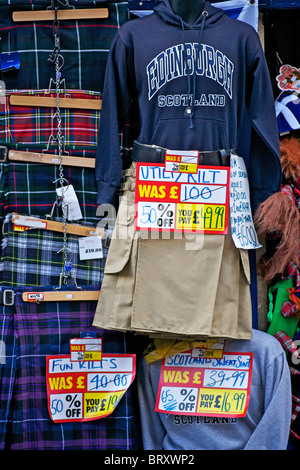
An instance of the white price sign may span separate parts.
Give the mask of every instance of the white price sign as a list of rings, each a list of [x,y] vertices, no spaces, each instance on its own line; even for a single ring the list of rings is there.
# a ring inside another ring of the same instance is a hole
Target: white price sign
[[[256,249],[262,247],[259,243],[253,221],[251,209],[249,185],[246,166],[243,158],[236,155],[231,154],[230,165],[230,216],[232,237],[237,248],[248,249]]]

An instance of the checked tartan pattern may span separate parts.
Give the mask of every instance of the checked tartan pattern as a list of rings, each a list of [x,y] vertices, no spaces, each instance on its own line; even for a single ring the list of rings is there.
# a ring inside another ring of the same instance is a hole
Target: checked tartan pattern
[[[0,306],[0,388],[0,450],[4,450],[6,446],[6,438],[8,430],[8,426],[9,416],[11,412],[12,400],[14,388],[14,379],[16,371],[17,351],[16,339],[14,325],[14,311],[12,307],[4,306]]]
[[[109,17],[104,19],[63,21],[59,21],[60,47],[60,52],[64,60],[64,64],[61,71],[62,77],[66,82],[66,87],[71,89],[88,90],[102,92],[106,62],[109,49],[115,34],[120,26],[129,19],[128,2],[104,2],[91,0],[83,1],[70,0],[69,5],[78,8],[108,7]],[[6,89],[24,88],[33,89],[48,89],[50,81],[55,77],[54,65],[48,60],[54,48],[53,23],[48,21],[14,23],[12,17],[13,11],[37,10],[44,9],[51,5],[51,1],[37,2],[26,0],[22,2],[0,1],[0,32],[2,52],[18,52],[20,59],[20,69],[0,73],[0,79],[5,82]]]
[[[5,162],[0,162],[0,223],[2,228],[3,220],[6,213],[17,212],[23,215],[43,216],[52,212],[53,206],[57,200],[56,188],[61,187],[58,179],[59,173],[59,169],[57,165],[38,164],[14,162],[7,159]],[[69,184],[72,184],[77,196],[83,218],[79,222],[97,224],[100,219],[96,216],[97,206],[96,202],[97,192],[94,170],[90,168],[68,167],[64,166],[65,177]],[[68,156],[95,158],[96,147],[90,147],[82,149],[80,146],[68,146],[66,149]],[[16,144],[14,145],[4,145],[9,150],[17,150],[35,152],[42,152],[43,150],[40,146],[34,145]],[[53,217],[58,217],[62,216],[62,209],[56,204],[53,211]],[[50,145],[49,152],[54,155],[57,154],[57,147]]]
[[[60,189],[59,170],[58,165],[49,165],[30,163],[9,162],[5,169],[5,175],[6,183],[4,191],[4,211],[15,212],[24,215],[40,216],[43,217],[50,214],[54,204],[57,200],[56,188]],[[96,216],[97,206],[96,202],[97,192],[94,169],[90,168],[64,167],[65,187],[69,185],[73,186],[81,209],[82,217],[78,222],[87,222],[97,224],[99,219]],[[55,217],[62,217],[62,210],[59,205],[55,205],[53,215]]]
[[[97,450],[114,449],[129,450],[138,448],[138,437],[133,405],[136,399],[134,382],[127,391],[112,414],[105,418],[82,423],[54,423],[48,414],[46,384],[46,355],[70,354],[69,344],[70,338],[79,338],[82,332],[97,331],[97,336],[103,339],[103,353],[135,353],[137,348],[133,346],[131,337],[126,334],[98,329],[92,326],[96,302],[87,302],[79,301],[28,303],[22,301],[22,292],[33,289],[16,288],[15,293],[15,305],[10,308],[9,316],[2,310],[0,318],[3,333],[2,338],[9,339],[9,360],[2,367],[0,394],[0,428],[3,439],[0,444],[8,450]],[[43,291],[53,289],[53,287],[43,287]],[[86,289],[94,290],[96,286],[91,286]]]
[[[63,247],[63,233],[55,232],[45,229],[32,229],[21,231],[14,230],[12,219],[12,215],[8,214],[4,219],[3,226],[0,268],[0,277],[2,285],[13,287],[22,286],[42,286],[46,285],[59,286],[60,275],[64,266],[63,252],[59,252]],[[68,259],[72,264],[72,277],[69,281],[69,285],[75,285],[75,279],[78,286],[97,285],[100,287],[103,278],[104,268],[108,249],[103,242],[103,258],[90,260],[85,260],[81,261],[79,257],[79,249],[78,236],[67,234],[67,242],[66,246],[68,255]],[[53,218],[52,220],[62,221],[62,219]],[[92,227],[92,224],[84,224]]]
[[[45,90],[15,90],[5,92],[0,100],[0,143],[5,144],[13,143],[42,144],[45,151],[48,145],[55,143],[57,132],[56,108],[23,106],[15,106],[10,104],[9,99],[11,95],[26,95],[56,98],[56,93]],[[61,108],[60,111],[62,121],[61,128],[65,146],[72,145],[81,145],[87,147],[97,145],[97,140],[100,117],[100,110]],[[101,94],[96,92],[83,91],[77,90],[62,90],[60,97],[99,100],[101,99]]]
[[[300,361],[300,355],[296,343],[283,331],[277,331],[273,336],[278,340],[282,347],[286,352],[291,376],[292,396],[292,410],[291,423],[290,436],[292,440],[292,444],[295,450],[298,450],[300,445],[300,380],[300,371],[299,367]]]

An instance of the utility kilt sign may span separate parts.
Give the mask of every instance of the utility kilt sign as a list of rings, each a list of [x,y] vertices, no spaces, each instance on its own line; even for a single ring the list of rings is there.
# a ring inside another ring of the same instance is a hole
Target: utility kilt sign
[[[159,164],[137,163],[135,198],[135,230],[154,230],[176,232],[196,232],[216,234],[226,234],[228,229],[229,193],[230,168],[220,167],[199,166],[193,162],[193,156],[187,158],[183,155],[179,155],[173,151],[174,155],[166,156],[166,164]],[[168,171],[172,160],[176,171]]]

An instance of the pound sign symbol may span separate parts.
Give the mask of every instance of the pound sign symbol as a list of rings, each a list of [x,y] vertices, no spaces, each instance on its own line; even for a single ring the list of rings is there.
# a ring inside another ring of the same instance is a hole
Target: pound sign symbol
[[[100,407],[100,411],[104,411],[105,409],[105,404],[107,400],[106,399],[102,399]]]
[[[203,373],[199,372],[195,372],[193,378],[193,383],[200,384],[201,382],[201,374]]]
[[[215,401],[215,406],[216,408],[220,408],[220,403],[221,395],[217,395],[219,396],[216,396]]]

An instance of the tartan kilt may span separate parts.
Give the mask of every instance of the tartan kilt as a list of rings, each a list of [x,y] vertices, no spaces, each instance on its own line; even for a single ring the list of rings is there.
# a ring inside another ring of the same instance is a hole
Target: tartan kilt
[[[7,364],[0,364],[1,375],[0,398],[0,425],[1,447],[10,450],[97,450],[114,449],[127,450],[139,448],[139,441],[133,405],[136,399],[134,382],[129,388],[112,414],[103,419],[86,422],[54,423],[49,416],[47,404],[46,375],[46,355],[70,354],[69,343],[71,338],[80,337],[81,332],[97,331],[97,336],[103,339],[103,353],[135,353],[136,349],[133,345],[132,338],[127,334],[102,330],[91,326],[96,304],[90,301],[43,302],[39,303],[23,302],[21,293],[38,289],[16,288],[14,292],[14,307],[2,307],[0,318],[2,337],[6,341]],[[84,290],[94,290],[99,286],[89,286]],[[43,286],[43,290],[53,290],[53,287]]]
[[[0,276],[1,284],[10,287],[24,286],[24,287],[49,285],[58,286],[60,282],[60,275],[64,266],[64,253],[59,251],[63,248],[63,233],[55,232],[43,229],[18,231],[14,230],[12,219],[12,214],[7,214],[3,223],[2,243],[0,265]],[[98,285],[98,289],[101,286],[106,258],[108,249],[104,242],[102,245],[103,251],[103,258],[90,260],[80,260],[79,255],[79,244],[78,240],[79,236],[75,235],[67,234],[67,239],[66,248],[71,252],[70,259],[72,265],[71,276],[68,282],[68,286],[74,286],[76,281],[78,286]],[[53,218],[52,220],[62,222],[61,218]],[[86,226],[95,227],[91,224],[81,224]]]
[[[4,174],[3,178],[7,180],[4,189],[4,212],[16,212],[23,215],[44,217],[49,214],[57,200],[57,196],[56,189],[60,189],[59,170],[59,165],[49,165],[29,163],[9,162],[3,170]],[[78,222],[87,222],[97,224],[98,220],[96,213],[98,205],[96,204],[97,190],[94,169],[73,167],[64,167],[64,176],[67,181],[63,183],[65,187],[72,185],[76,194],[81,211],[82,217]],[[55,205],[53,215],[55,217],[62,217],[62,211],[59,205]]]
[[[56,93],[44,89],[38,90],[21,90],[7,90],[0,98],[0,144],[14,144],[18,143],[29,144],[40,144],[45,152],[48,145],[54,144],[57,133],[57,120],[55,116],[56,108],[47,107],[10,105],[10,96],[17,95],[40,97],[56,97]],[[61,130],[63,138],[64,146],[75,145],[85,148],[97,145],[98,131],[100,119],[100,109],[82,109],[60,108],[61,120]],[[97,92],[74,90],[60,90],[60,97],[76,98],[101,101],[101,94]]]
[[[83,20],[59,21],[60,47],[64,62],[61,72],[68,88],[73,89],[90,90],[102,92],[103,88],[105,69],[109,47],[119,27],[129,19],[128,2],[105,2],[89,0],[70,0],[69,5],[78,8],[106,7],[109,11],[109,18]],[[20,59],[20,68],[0,73],[0,79],[5,82],[6,89],[20,89],[24,88],[33,89],[43,88],[48,89],[50,81],[55,77],[55,71],[53,63],[48,60],[54,48],[54,41],[52,21],[28,22],[17,23],[13,21],[12,16],[13,11],[42,10],[51,6],[51,1],[22,1],[0,0],[0,32],[2,52],[18,51]]]
[[[14,309],[10,306],[0,306],[0,341],[1,339],[0,348],[0,450],[6,450],[6,440],[9,433],[9,418],[11,411],[14,388],[14,379],[16,374],[17,360],[18,354],[14,324]]]

